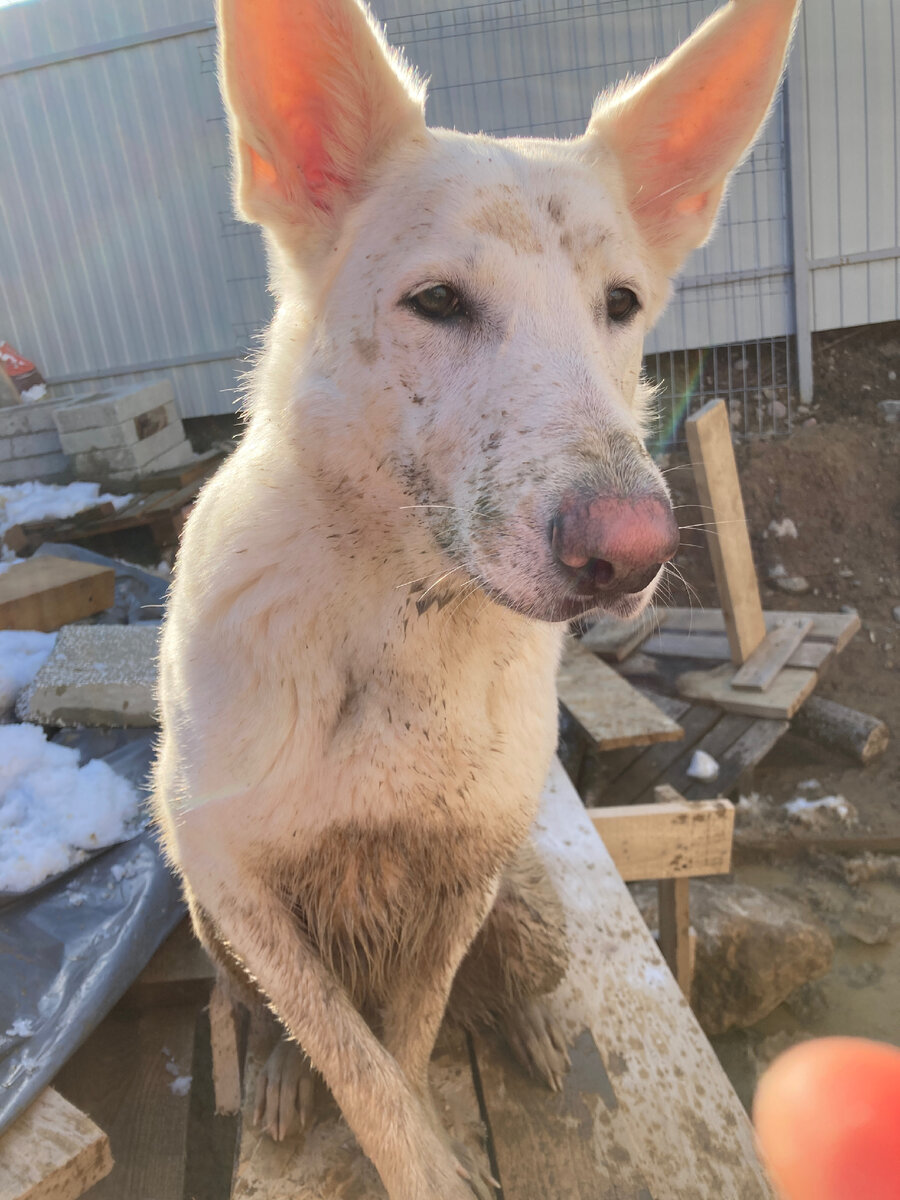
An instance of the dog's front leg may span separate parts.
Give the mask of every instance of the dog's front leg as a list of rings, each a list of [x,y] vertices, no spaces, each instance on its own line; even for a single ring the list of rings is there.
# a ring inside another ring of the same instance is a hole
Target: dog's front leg
[[[434,1127],[426,1106],[415,1093],[397,1062],[375,1037],[338,980],[328,970],[312,947],[300,935],[293,917],[277,894],[262,880],[235,872],[212,875],[207,867],[200,887],[193,886],[200,904],[211,914],[224,941],[257,983],[327,1083],[365,1153],[372,1159],[392,1200],[471,1200],[472,1194],[459,1163]]]

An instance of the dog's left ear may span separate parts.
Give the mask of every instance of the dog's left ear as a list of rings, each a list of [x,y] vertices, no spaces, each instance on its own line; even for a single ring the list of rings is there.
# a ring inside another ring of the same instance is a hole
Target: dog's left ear
[[[733,0],[711,17],[669,57],[636,82],[598,100],[586,134],[588,152],[612,151],[622,172],[629,209],[644,239],[654,249],[670,275],[675,273],[691,250],[701,245],[710,234],[728,176],[749,150],[772,102],[783,68],[800,0]]]

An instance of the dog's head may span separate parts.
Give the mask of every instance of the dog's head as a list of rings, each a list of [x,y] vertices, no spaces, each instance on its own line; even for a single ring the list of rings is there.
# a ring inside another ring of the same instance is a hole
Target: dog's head
[[[265,403],[287,439],[297,430],[319,477],[419,532],[461,582],[474,581],[494,599],[542,620],[565,621],[597,606],[624,617],[648,602],[661,568],[677,549],[678,532],[663,479],[642,445],[648,390],[640,376],[643,338],[667,300],[672,279],[689,252],[708,238],[729,174],[746,153],[767,111],[781,73],[796,0],[731,0],[662,65],[598,101],[584,136],[571,141],[501,140],[425,128],[423,90],[355,0],[223,0],[220,13],[222,82],[232,130],[238,212],[267,230],[276,291],[309,322],[290,394]]]

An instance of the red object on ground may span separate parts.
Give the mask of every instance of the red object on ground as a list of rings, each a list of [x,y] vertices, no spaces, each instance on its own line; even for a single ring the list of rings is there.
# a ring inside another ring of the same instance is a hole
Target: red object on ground
[[[900,1049],[886,1044],[855,1038],[826,1038],[799,1044],[780,1056],[763,1075],[754,1100],[753,1117],[762,1156],[781,1200],[900,1200]]]
[[[20,393],[31,387],[44,382],[42,377],[35,365],[20,354],[8,342],[1,342],[0,347],[0,366],[13,381],[17,389]]]

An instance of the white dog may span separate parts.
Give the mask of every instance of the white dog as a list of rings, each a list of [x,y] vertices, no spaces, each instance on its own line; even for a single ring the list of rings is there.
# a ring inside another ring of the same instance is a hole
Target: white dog
[[[642,344],[686,255],[708,237],[729,174],[749,148],[777,87],[794,18],[794,0],[732,0],[661,66],[598,101],[584,136],[571,141],[494,139],[425,128],[422,88],[355,0],[222,0],[221,79],[230,119],[238,213],[264,227],[278,307],[252,380],[247,431],[237,451],[204,490],[185,530],[163,638],[160,700],[163,729],[155,781],[157,812],[172,860],[184,878],[195,926],[223,970],[266,999],[288,1034],[266,1073],[259,1114],[278,1137],[308,1093],[297,1083],[298,1044],[327,1083],[394,1200],[454,1200],[493,1193],[450,1144],[428,1096],[427,1063],[452,990],[461,1020],[492,1020],[504,1027],[522,1057],[553,1084],[566,1068],[565,1048],[536,996],[553,987],[565,965],[558,918],[526,840],[556,739],[555,671],[567,621],[593,609],[628,617],[646,605],[678,537],[664,482],[641,443],[647,389],[640,380]]]

